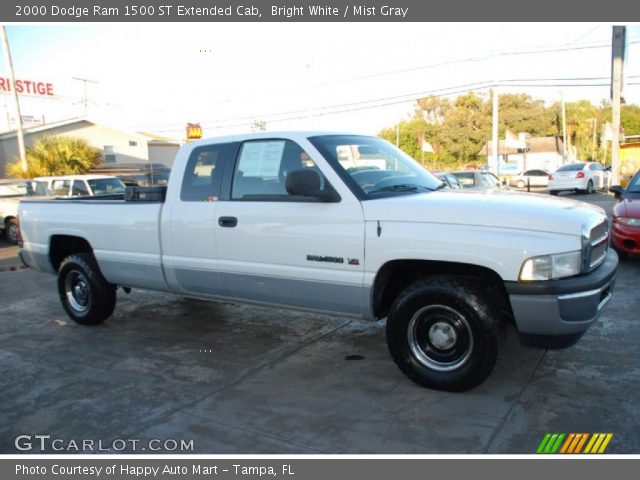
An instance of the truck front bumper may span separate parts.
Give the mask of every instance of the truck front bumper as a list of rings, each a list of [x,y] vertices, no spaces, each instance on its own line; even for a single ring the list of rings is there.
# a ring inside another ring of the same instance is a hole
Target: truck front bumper
[[[612,296],[618,262],[617,254],[610,249],[603,264],[589,274],[560,280],[528,282],[505,282],[511,305],[517,330],[523,343],[541,348],[562,348],[574,344],[597,319]]]

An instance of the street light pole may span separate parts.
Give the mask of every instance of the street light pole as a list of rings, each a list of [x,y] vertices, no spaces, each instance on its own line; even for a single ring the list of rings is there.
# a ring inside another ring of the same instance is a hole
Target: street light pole
[[[14,106],[17,116],[17,137],[19,154],[22,172],[26,173],[28,169],[26,158],[23,127],[22,122],[22,118],[16,86],[15,78],[11,54],[8,39],[6,32],[5,26],[3,25],[0,31],[2,36],[2,40],[5,57],[7,61],[9,72],[10,88],[12,92],[12,96],[14,101]],[[9,129],[11,128],[9,124]]]
[[[492,162],[495,169],[496,174],[499,175],[499,140],[498,136],[499,116],[499,107],[498,88],[496,83],[493,91],[492,120]]]

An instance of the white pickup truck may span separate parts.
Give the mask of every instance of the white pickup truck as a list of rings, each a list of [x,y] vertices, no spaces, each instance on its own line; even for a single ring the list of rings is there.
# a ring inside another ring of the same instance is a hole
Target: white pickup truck
[[[262,133],[202,140],[184,145],[176,157],[168,187],[129,187],[125,198],[22,200],[19,212],[23,261],[34,269],[57,274],[59,295],[67,314],[84,326],[101,323],[114,312],[117,287],[151,289],[200,298],[233,300],[319,311],[373,320],[385,319],[389,351],[402,372],[422,386],[447,390],[467,390],[479,384],[491,373],[499,354],[502,326],[512,322],[525,343],[547,348],[571,346],[591,326],[611,297],[619,258],[609,247],[607,219],[602,209],[584,203],[542,195],[493,192],[444,191],[443,183],[390,143],[370,136],[307,132]]]

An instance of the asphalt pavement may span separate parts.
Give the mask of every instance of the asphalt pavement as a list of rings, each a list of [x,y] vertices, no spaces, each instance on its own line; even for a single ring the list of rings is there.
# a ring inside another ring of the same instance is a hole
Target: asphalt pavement
[[[606,453],[640,453],[640,352],[639,294],[640,259],[633,258],[621,264],[614,296],[601,318],[574,348],[549,352],[521,347],[513,331],[508,330],[504,352],[493,375],[482,386],[465,393],[446,393],[417,387],[399,372],[386,350],[383,322],[368,323],[322,315],[235,304],[190,301],[162,293],[134,290],[129,296],[119,291],[115,315],[99,327],[80,327],[67,318],[57,297],[55,277],[25,269],[0,269],[0,453],[16,453],[16,436],[51,435],[65,451],[50,453],[75,453],[69,442],[99,441],[116,452],[116,440],[139,440],[135,447],[128,441],[124,452],[148,453],[149,439],[192,441],[193,449],[184,453],[303,453],[533,453],[547,432],[610,432],[614,435]],[[17,265],[14,248],[0,243],[0,260],[6,266]],[[591,195],[586,199],[610,209],[614,200],[606,195]],[[41,450],[36,442],[29,454]]]

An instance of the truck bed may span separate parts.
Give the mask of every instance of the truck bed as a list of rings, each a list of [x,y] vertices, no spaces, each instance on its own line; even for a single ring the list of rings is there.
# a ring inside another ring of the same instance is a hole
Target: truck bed
[[[162,290],[166,289],[161,265],[160,222],[163,204],[163,200],[145,201],[127,201],[119,194],[119,198],[93,197],[66,199],[49,199],[27,200],[22,202],[21,211],[22,226],[21,231],[25,254],[29,256],[27,263],[33,262],[44,270],[52,272],[54,268],[48,253],[50,244],[41,244],[36,241],[60,242],[64,243],[66,236],[82,237],[90,244],[104,276],[111,283],[133,287],[143,286]]]

